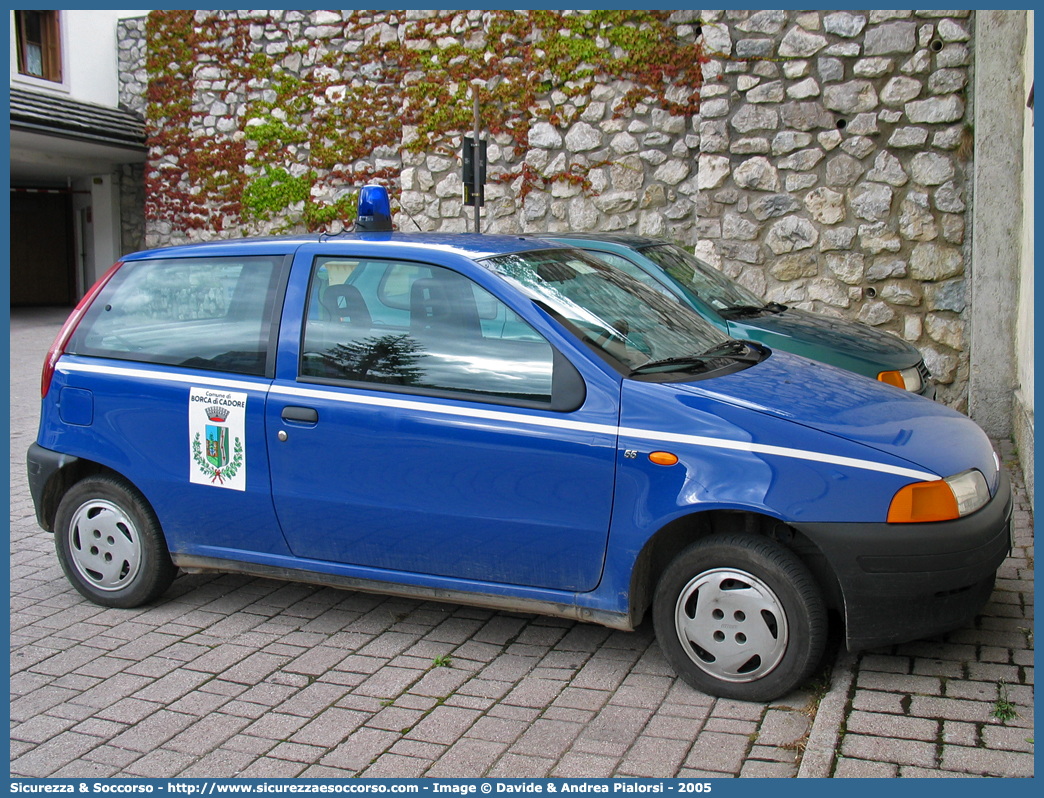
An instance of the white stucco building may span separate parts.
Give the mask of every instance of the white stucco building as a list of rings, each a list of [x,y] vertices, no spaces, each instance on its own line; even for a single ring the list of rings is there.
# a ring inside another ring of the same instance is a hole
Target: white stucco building
[[[144,15],[146,11],[14,11],[10,11],[10,59],[11,301],[12,305],[71,305],[97,277],[125,251],[124,228],[146,156],[143,118],[118,107],[117,20]]]

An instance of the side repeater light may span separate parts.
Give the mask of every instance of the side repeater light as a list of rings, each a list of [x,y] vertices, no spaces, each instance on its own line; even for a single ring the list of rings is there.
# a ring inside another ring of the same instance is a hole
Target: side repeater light
[[[672,453],[661,451],[656,451],[649,454],[649,460],[655,464],[666,466],[672,466],[678,462],[678,457]]]
[[[391,216],[389,195],[386,187],[378,185],[370,184],[362,187],[359,194],[357,218],[355,225],[355,229],[360,232],[389,232],[393,231]]]
[[[978,510],[990,500],[989,490],[984,476],[978,470],[972,469],[942,480],[914,483],[905,486],[896,493],[890,505],[887,519],[888,523],[924,523],[957,519]]]

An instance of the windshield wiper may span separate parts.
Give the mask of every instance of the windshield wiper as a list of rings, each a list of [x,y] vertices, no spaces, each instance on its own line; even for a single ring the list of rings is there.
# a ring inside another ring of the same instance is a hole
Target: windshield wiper
[[[713,358],[708,358],[703,355],[693,355],[691,356],[671,357],[662,359],[649,361],[636,367],[631,371],[629,376],[644,373],[651,369],[675,366],[690,368],[694,366],[705,366],[707,360]]]
[[[733,339],[729,339],[701,354],[685,355],[652,360],[634,367],[627,376],[634,376],[658,369],[669,370],[678,370],[707,371],[712,369],[712,362],[727,359],[749,363],[759,363],[766,353],[758,345]],[[541,299],[531,298],[535,305],[565,326],[579,338],[586,339],[586,332],[571,320],[567,319]],[[713,365],[715,369],[720,366]]]
[[[716,311],[723,316],[734,316],[755,315],[769,309],[768,306],[744,305],[732,305]]]
[[[776,302],[771,302],[764,305],[732,305],[724,308],[717,311],[720,315],[728,317],[739,317],[747,315],[754,315],[765,312],[774,314],[784,312],[788,307]]]
[[[636,367],[631,371],[630,375],[640,374],[652,369],[675,366],[690,368],[694,366],[701,366],[706,370],[709,361],[718,360],[726,358],[736,361],[754,363],[760,362],[763,356],[762,350],[755,345],[743,341],[729,340],[698,355],[671,357],[647,362]]]
[[[702,353],[700,357],[705,358],[726,357],[747,362],[760,362],[762,355],[761,351],[755,346],[745,341],[729,340]]]

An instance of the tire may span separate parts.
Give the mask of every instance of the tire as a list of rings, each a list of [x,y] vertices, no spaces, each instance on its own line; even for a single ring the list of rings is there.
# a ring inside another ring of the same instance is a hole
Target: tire
[[[821,592],[807,569],[793,553],[767,538],[717,533],[686,548],[669,564],[657,584],[653,607],[653,618],[657,638],[668,661],[686,682],[701,692],[730,699],[762,702],[777,699],[800,685],[810,676],[822,657],[827,637],[827,615]]]
[[[66,577],[79,593],[94,603],[108,607],[128,608],[140,606],[161,596],[172,583],[177,571],[171,560],[160,526],[150,506],[137,490],[121,479],[109,476],[93,476],[78,482],[64,496],[58,507],[55,525],[55,543],[57,555]]]

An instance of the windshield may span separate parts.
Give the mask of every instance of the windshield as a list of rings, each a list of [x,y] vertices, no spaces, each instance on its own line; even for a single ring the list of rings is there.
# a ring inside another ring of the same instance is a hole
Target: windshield
[[[716,310],[725,310],[733,308],[764,308],[766,303],[756,295],[708,264],[700,260],[680,247],[672,244],[664,244],[641,249],[641,253],[660,266],[663,270],[706,303]]]
[[[697,356],[731,343],[730,339],[691,310],[649,288],[623,272],[578,250],[558,249],[507,255],[488,259],[482,264],[501,276],[562,322],[590,346],[627,374],[654,364],[664,370],[695,370],[721,367],[722,358],[702,359]]]

